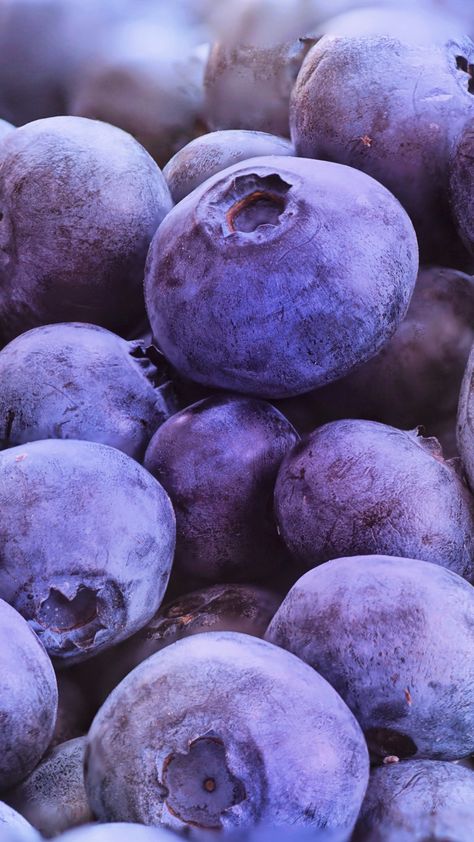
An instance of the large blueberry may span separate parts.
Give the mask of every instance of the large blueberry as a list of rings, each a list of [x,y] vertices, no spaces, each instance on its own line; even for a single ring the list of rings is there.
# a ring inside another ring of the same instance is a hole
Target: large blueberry
[[[298,155],[326,159],[353,166],[375,177],[398,197],[412,218],[419,238],[421,255],[424,260],[462,268],[470,263],[466,250],[456,235],[448,202],[448,163],[454,138],[474,110],[470,67],[474,59],[474,44],[468,38],[441,44],[414,44],[386,36],[347,37],[326,35],[307,55],[294,88],[290,109],[291,135]]]
[[[113,648],[99,655],[84,665],[94,693],[94,697],[101,704],[115,687],[130,671],[147,658],[180,639],[199,633],[213,631],[237,631],[262,638],[282,599],[268,590],[253,586],[233,584],[225,584],[206,588],[186,594],[162,606],[148,624],[134,635]]]
[[[81,117],[57,117],[33,122],[6,135],[0,145],[0,338],[4,343],[33,326],[61,321],[85,321],[99,324],[121,333],[143,317],[143,269],[149,244],[159,224],[172,205],[170,194],[160,170],[145,150],[129,135],[115,127]]]
[[[228,167],[251,158],[272,155],[285,156],[294,154],[293,146],[288,139],[258,131],[228,129],[205,134],[193,140],[176,153],[163,169],[163,174],[169,187],[174,202],[178,202],[207,179]]]
[[[85,736],[60,744],[47,754],[27,778],[6,794],[7,802],[29,821],[44,837],[49,838],[77,825],[85,824],[94,820],[85,791],[83,766],[86,741]]]
[[[0,444],[6,447],[31,441],[51,438],[82,439],[111,445],[138,459],[142,458],[150,438],[160,424],[176,410],[172,389],[166,375],[152,364],[141,342],[128,342],[99,326],[76,323],[70,323],[38,327],[19,336],[0,351]]]
[[[369,747],[375,757],[454,759],[468,756],[474,750],[474,707],[473,703],[474,669],[474,588],[462,578],[442,567],[418,560],[373,555],[332,560],[306,573],[289,592],[269,626],[265,638],[296,654],[324,676],[340,694],[354,713],[365,733]]]
[[[86,787],[94,813],[100,819],[141,821],[148,824],[161,824],[193,833],[194,828],[220,830],[266,822],[350,831],[356,819],[367,783],[368,771],[367,751],[360,729],[349,710],[329,684],[299,659],[257,638],[234,632],[212,632],[183,639],[147,659],[124,679],[100,709],[90,729],[86,759]]]
[[[279,406],[300,431],[311,432],[318,425],[335,419],[364,418],[407,429],[422,425],[428,433],[439,438],[446,453],[456,455],[455,433],[457,408],[461,383],[474,337],[474,278],[451,269],[425,266],[420,272],[407,314],[394,335],[378,354],[345,377],[307,395],[285,401]]]
[[[459,400],[458,417],[458,443],[464,468],[466,472],[472,490],[474,491],[474,342],[465,372]]]
[[[177,205],[165,219],[152,242],[147,263],[145,284],[148,314],[155,338],[180,374],[205,385],[232,389],[265,397],[284,397],[301,393],[334,380],[375,354],[394,332],[405,313],[416,281],[418,258],[416,238],[410,220],[397,201],[384,187],[357,170],[326,162],[276,156],[271,158],[256,158],[233,166],[212,177]]]
[[[58,698],[56,678],[50,660],[43,647],[25,621],[12,607],[0,599],[0,724],[0,791],[15,784],[31,772],[46,750],[53,734]]]
[[[474,831],[474,774],[454,763],[428,761],[409,761],[376,769],[371,775],[368,788],[352,842],[410,842],[424,840],[460,842],[472,842]]]
[[[89,657],[97,651],[127,637],[151,619],[161,602],[169,577],[175,541],[175,518],[168,496],[162,487],[146,470],[120,451],[101,444],[78,441],[49,440],[32,443],[0,453],[0,529],[2,537],[0,568],[0,596],[12,604],[29,622],[53,657],[69,663]]]
[[[0,842],[40,842],[40,837],[36,830],[18,813],[8,805],[0,801]]]
[[[474,168],[473,164],[474,148],[474,117],[464,124],[453,150],[450,165],[450,198],[451,206],[458,232],[469,252],[474,255],[474,224],[473,220],[474,210]],[[469,89],[474,94],[474,56],[470,56],[469,61],[465,67],[465,73],[469,75]]]
[[[474,500],[454,465],[444,459],[437,439],[423,438],[415,431],[404,431],[375,422],[360,420],[341,420],[320,427],[298,444],[282,463],[275,488],[275,501],[277,518],[282,536],[294,557],[309,568],[338,556],[382,554],[422,559],[449,568],[468,579],[472,578],[474,567]]]
[[[177,541],[173,573],[192,586],[200,582],[258,581],[272,575],[286,557],[285,549],[277,533],[272,501],[277,473],[282,459],[300,438],[284,416],[266,402],[238,396],[219,396],[205,399],[172,416],[153,436],[145,455],[145,466],[159,481],[169,494],[176,513],[177,525]]]

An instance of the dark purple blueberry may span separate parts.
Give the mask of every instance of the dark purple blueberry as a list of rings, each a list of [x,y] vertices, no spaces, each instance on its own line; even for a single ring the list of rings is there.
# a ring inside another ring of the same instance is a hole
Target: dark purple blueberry
[[[280,532],[293,557],[308,569],[332,558],[374,554],[416,558],[441,565],[470,580],[474,569],[474,500],[458,472],[456,465],[445,461],[438,440],[420,437],[417,431],[402,431],[386,425],[364,420],[343,420],[330,423],[317,429],[294,448],[282,463],[275,488],[275,503]]]
[[[459,400],[457,438],[463,466],[466,472],[471,489],[474,491],[474,342],[465,372]]]
[[[40,842],[40,837],[36,830],[18,813],[8,805],[0,801],[0,842]]]
[[[120,333],[132,328],[144,315],[142,288],[144,264],[149,244],[158,226],[172,205],[170,194],[161,172],[149,155],[131,136],[114,127],[96,121],[70,116],[38,120],[7,134],[0,145],[0,339],[5,343],[27,329],[52,322],[77,321],[96,323]]]
[[[446,568],[419,560],[374,555],[334,559],[306,573],[291,590],[269,625],[265,639],[297,655],[321,674],[340,694],[359,721],[374,759],[458,759],[472,754],[474,747],[474,706],[471,699],[474,682],[474,589],[469,583]]]
[[[213,44],[208,60],[204,76],[205,98],[203,116],[210,130],[246,130],[266,132],[276,135],[289,137],[289,106],[290,94],[309,46],[304,40],[289,41],[284,43],[260,45],[249,45],[235,42],[235,38],[232,34]]]
[[[169,577],[175,542],[175,520],[170,500],[162,487],[146,470],[120,451],[101,444],[78,441],[49,440],[32,443],[0,452],[0,529],[2,536],[0,568],[0,595],[14,606],[28,621],[57,663],[72,663],[85,659],[132,634],[149,621],[160,605]]]
[[[166,356],[181,375],[202,384],[267,397],[282,397],[300,394],[342,376],[375,354],[392,335],[406,312],[416,279],[418,260],[416,239],[411,223],[398,202],[377,182],[356,170],[330,163],[278,156],[254,159],[235,165],[212,177],[177,205],[161,225],[151,245],[145,279],[148,315],[155,337]]]
[[[234,632],[212,632],[183,639],[148,658],[125,678],[100,709],[90,729],[86,759],[86,787],[93,810],[99,820],[127,820],[168,826],[177,830],[226,830],[262,822],[350,831],[355,823],[368,780],[368,753],[360,730],[352,715],[334,690],[314,671],[288,653],[254,637]]]
[[[140,342],[128,342],[97,326],[78,323],[70,323],[38,327],[16,338],[0,352],[0,444],[5,447],[48,438],[81,439],[108,444],[140,460],[153,433],[177,408],[172,389],[165,373],[158,370],[149,359],[146,349]]]
[[[158,479],[169,495],[176,513],[177,539],[173,575],[181,591],[198,587],[199,583],[246,582],[265,580],[272,576],[287,559],[288,555],[278,535],[273,510],[273,495],[276,478],[282,459],[300,438],[286,418],[268,403],[245,397],[227,395],[212,397],[196,403],[173,416],[154,434],[145,455],[145,467]]]
[[[72,830],[56,838],[56,842],[177,842],[176,835],[158,827],[143,826],[136,823],[106,823],[90,825]]]
[[[50,838],[72,827],[94,821],[85,790],[83,766],[86,742],[86,737],[80,737],[57,746],[49,752],[27,778],[7,793],[6,797],[9,804],[28,820],[45,838]]]
[[[390,765],[376,769],[371,775],[368,788],[353,838],[353,842],[411,842],[416,839],[439,842],[472,842],[474,830],[474,774],[452,763],[428,761],[410,761]]]
[[[474,117],[470,119],[465,123],[454,147],[450,165],[450,197],[452,211],[458,232],[470,254],[474,256],[474,224],[473,220],[474,212],[474,168],[473,164],[474,152]],[[470,55],[469,61],[465,60],[462,71],[468,79],[469,89],[472,95],[474,91],[474,56]]]
[[[448,201],[448,164],[454,138],[474,110],[471,69],[474,58],[474,45],[469,38],[422,45],[401,41],[389,36],[370,36],[362,37],[324,36],[309,53],[301,69],[293,92],[290,110],[291,135],[298,155],[326,159],[353,166],[374,177],[394,193],[411,216],[418,236],[423,261],[463,268],[472,262],[455,232]]]
[[[455,438],[456,416],[461,383],[474,337],[474,279],[455,270],[431,267],[421,269],[407,315],[392,338],[373,358],[356,369],[348,376],[299,398],[290,399],[279,406],[301,432],[310,432],[323,423],[337,419],[364,418],[407,429],[422,425],[426,432],[439,438],[447,455],[456,455]]]
[[[161,167],[183,146],[205,129],[201,116],[204,104],[204,70],[210,49],[205,45],[193,49],[182,43],[172,52],[166,41],[172,38],[172,32],[156,31],[156,44],[153,51],[143,50],[143,40],[138,41],[135,31],[137,22],[130,20],[128,30],[118,32],[119,45],[113,43],[81,76],[70,106],[71,113],[84,117],[99,119],[121,128],[135,137]],[[130,38],[134,39],[136,47],[130,47]],[[149,29],[149,21],[144,21],[144,29]]]
[[[57,685],[53,667],[42,645],[22,617],[9,605],[0,599],[0,761],[0,791],[16,784],[29,774],[45,752],[52,738],[56,716],[58,696]]]
[[[180,639],[199,633],[213,631],[236,631],[259,637],[263,636],[270,621],[281,603],[281,598],[268,590],[250,585],[225,584],[207,588],[186,594],[162,606],[154,617],[146,626],[131,637],[85,664],[84,669],[88,674],[95,698],[102,704],[113,689],[130,671],[147,658]],[[69,670],[58,675],[68,675]]]
[[[254,157],[271,155],[286,156],[294,156],[294,150],[289,140],[260,131],[240,130],[229,129],[205,134],[193,140],[176,153],[164,168],[163,173],[174,202],[178,202],[209,178],[227,167]]]

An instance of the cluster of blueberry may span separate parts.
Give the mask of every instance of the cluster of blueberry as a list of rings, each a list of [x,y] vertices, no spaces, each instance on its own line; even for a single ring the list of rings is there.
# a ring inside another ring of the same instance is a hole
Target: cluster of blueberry
[[[183,838],[239,842],[473,842],[474,826],[474,43],[474,11],[465,0],[242,0],[231,7],[209,0],[0,0],[0,251],[0,842],[171,842]]]

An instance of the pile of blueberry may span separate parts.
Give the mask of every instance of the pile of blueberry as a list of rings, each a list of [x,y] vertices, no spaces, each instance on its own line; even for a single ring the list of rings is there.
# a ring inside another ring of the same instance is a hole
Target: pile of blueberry
[[[0,0],[0,842],[178,842],[179,838],[233,842],[474,842],[474,40],[474,8],[468,0],[167,0]]]

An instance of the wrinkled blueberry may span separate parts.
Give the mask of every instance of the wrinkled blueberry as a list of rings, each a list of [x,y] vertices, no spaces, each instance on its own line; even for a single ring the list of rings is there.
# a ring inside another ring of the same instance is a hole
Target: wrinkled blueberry
[[[256,157],[269,155],[288,156],[294,155],[294,149],[287,139],[263,132],[232,129],[207,133],[193,140],[176,153],[164,168],[163,172],[174,202],[178,202],[206,180],[231,165]]]
[[[416,237],[409,219],[397,201],[377,182],[356,170],[331,163],[277,156],[240,163],[212,177],[177,205],[161,225],[151,245],[145,279],[147,307],[151,326],[161,348],[181,375],[205,385],[231,389],[266,397],[282,397],[299,394],[338,378],[375,354],[394,332],[405,313],[415,284],[418,265]]]
[[[114,448],[91,442],[51,440],[32,443],[0,453],[0,528],[2,535],[2,556],[0,566],[0,594],[26,618],[52,656],[62,663],[82,660],[130,635],[148,622],[160,605],[169,577],[175,541],[175,520],[169,497],[158,482],[132,459]]]
[[[437,45],[432,43],[423,45],[400,41],[388,36],[349,38],[341,36],[324,36],[308,54],[299,74],[293,93],[290,108],[291,135],[298,155],[326,159],[353,166],[373,176],[397,196],[412,218],[419,240],[422,259],[463,269],[471,262],[455,232],[448,202],[448,163],[453,140],[474,110],[471,67],[474,60],[474,45],[468,38]]]
[[[159,481],[168,493],[175,510],[177,522],[177,539],[173,574],[187,584],[239,581],[243,582],[263,580],[273,574],[288,557],[278,535],[273,510],[273,492],[278,469],[284,456],[298,440],[298,435],[286,418],[266,402],[239,396],[216,396],[201,401],[174,415],[154,435],[145,454],[145,466]]]
[[[435,267],[421,269],[407,315],[392,338],[377,355],[345,377],[307,395],[283,402],[279,407],[302,432],[311,432],[317,426],[331,420],[353,418],[364,418],[411,430],[421,424],[427,433],[440,439],[445,453],[456,456],[455,432],[457,408],[461,383],[474,337],[474,279],[455,270]]]
[[[48,438],[82,439],[111,445],[140,460],[152,435],[160,424],[176,410],[171,386],[148,358],[145,348],[138,342],[129,343],[108,331],[94,325],[71,323],[38,327],[16,338],[0,352],[0,444],[5,447]]]
[[[472,702],[474,675],[474,588],[447,568],[417,560],[373,555],[332,560],[306,573],[291,590],[269,625],[265,638],[296,654],[324,676],[341,695],[360,723],[374,758],[428,758],[449,760],[468,756],[474,749],[474,708]]]
[[[68,829],[94,820],[85,791],[83,766],[86,741],[86,737],[80,737],[57,746],[45,756],[29,777],[7,793],[6,797],[9,804],[27,819],[46,838],[53,837]]]
[[[202,632],[215,631],[237,631],[262,638],[282,599],[270,591],[255,586],[232,584],[223,584],[188,593],[162,606],[152,620],[134,635],[113,648],[88,661],[86,665],[96,699],[102,704],[113,689],[129,672],[148,657],[180,639]]]
[[[126,48],[109,48],[80,79],[71,104],[71,114],[98,119],[117,126],[133,135],[161,166],[204,128],[201,116],[204,103],[204,71],[209,49],[207,45],[192,49],[183,49],[183,44],[178,52],[171,53],[166,47],[166,39],[170,37],[166,31],[157,33],[155,48],[150,54],[143,50],[143,41],[138,42],[135,49],[131,49],[126,33],[118,33]],[[143,27],[149,28],[148,20]]]
[[[474,119],[470,119],[463,127],[453,151],[450,166],[450,196],[451,206],[458,232],[469,252],[474,255],[474,224],[473,220],[474,208],[473,194],[474,190],[474,169],[473,165],[474,147]],[[471,94],[474,93],[474,56],[469,58],[473,63],[465,62],[462,71],[465,75],[469,74],[469,83]]]
[[[340,556],[382,554],[415,558],[441,565],[471,580],[474,568],[474,500],[453,464],[444,460],[441,448],[436,439],[424,438],[415,431],[402,431],[386,425],[364,420],[343,420],[327,424],[306,437],[282,462],[275,489],[275,507],[281,535],[294,557],[308,568]]]
[[[293,656],[254,637],[233,632],[212,632],[183,639],[147,659],[127,676],[101,707],[89,731],[86,759],[86,787],[94,813],[101,820],[130,820],[164,825],[193,833],[193,829],[221,830],[265,822],[320,827],[350,831],[356,819],[367,783],[368,766],[367,751],[358,725],[338,695],[319,675]]]
[[[459,448],[464,468],[466,472],[471,489],[474,491],[474,342],[464,376],[459,400],[458,417],[458,427],[457,431]]]
[[[215,43],[211,50],[205,71],[204,84],[205,96],[203,110],[204,119],[210,130],[254,130],[289,137],[289,107],[290,95],[301,65],[310,45],[304,40],[291,41],[274,45],[250,45],[235,43],[235,39],[227,37]]]
[[[18,813],[6,804],[0,801],[0,842],[40,842],[40,837],[36,830]]]
[[[58,321],[81,321],[97,323],[121,333],[143,318],[142,278],[145,259],[150,241],[162,219],[172,206],[171,197],[161,172],[148,154],[131,136],[112,126],[78,117],[57,117],[34,122],[6,134],[0,145],[0,338],[3,344],[29,328]]]
[[[21,616],[9,605],[0,598],[0,725],[0,790],[15,784],[31,772],[46,750],[53,734],[57,708],[57,685],[53,667],[43,647]]]
[[[386,766],[375,770],[370,777],[369,784],[352,842],[412,842],[416,839],[421,840],[460,842],[472,842],[474,827],[474,774],[452,763],[429,761],[408,761],[403,763]]]

